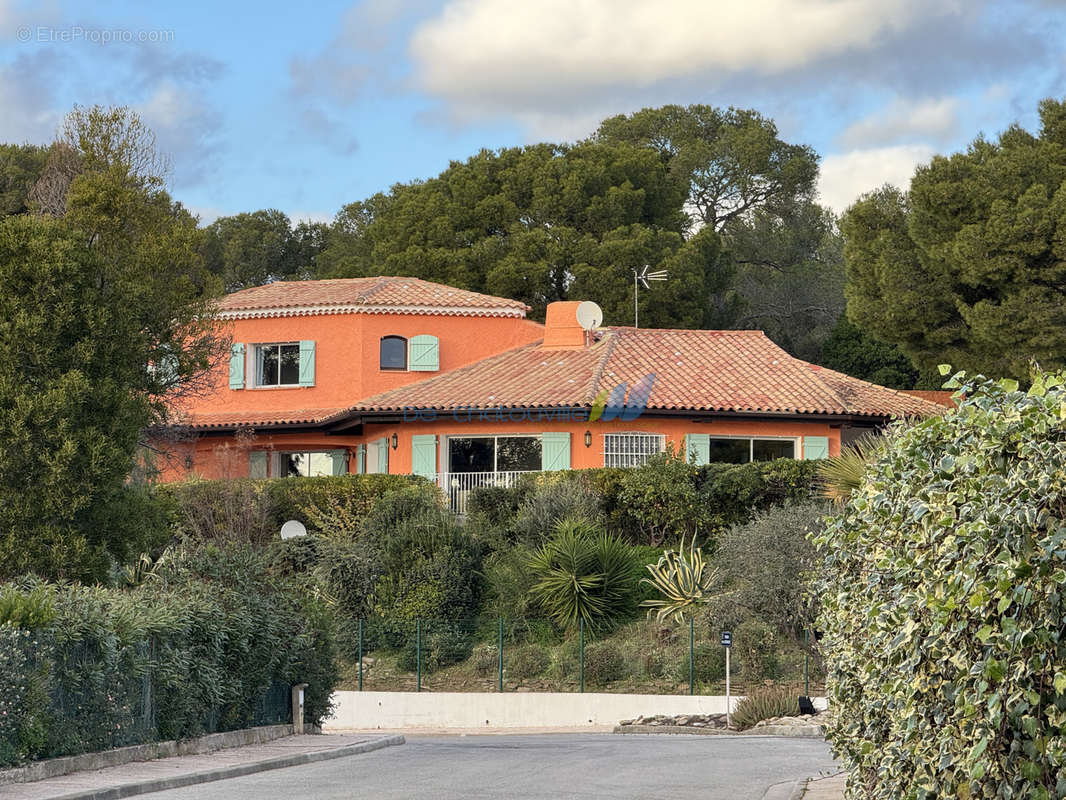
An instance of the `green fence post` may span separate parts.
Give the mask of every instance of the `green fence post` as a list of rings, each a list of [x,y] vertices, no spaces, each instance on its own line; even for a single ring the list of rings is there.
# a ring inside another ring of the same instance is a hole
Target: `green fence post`
[[[416,654],[417,676],[417,691],[421,692],[421,668],[422,664],[421,657],[421,619],[416,620]]]
[[[694,696],[694,618],[690,616],[689,635],[690,633],[689,670],[689,694]]]
[[[580,655],[579,680],[579,690],[582,694],[584,691],[584,622],[582,617],[579,621],[579,651]]]
[[[498,692],[503,692],[503,618],[499,616],[498,621]]]
[[[358,669],[359,691],[363,692],[363,647],[364,643],[363,634],[363,620],[360,618],[358,628],[358,636],[359,640],[358,645]]]
[[[804,695],[808,697],[810,696],[809,685],[809,630],[805,630],[805,656],[804,667],[805,689]]]

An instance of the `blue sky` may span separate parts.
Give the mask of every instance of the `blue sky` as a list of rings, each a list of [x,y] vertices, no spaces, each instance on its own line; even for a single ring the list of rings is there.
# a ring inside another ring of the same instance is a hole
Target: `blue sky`
[[[750,0],[741,3],[704,0],[544,0],[524,4],[506,0],[372,0],[307,4],[186,0],[181,3],[0,1],[0,141],[46,143],[72,104],[129,104],[149,122],[172,161],[172,193],[208,222],[217,215],[277,207],[296,219],[329,219],[342,205],[410,179],[430,177],[480,149],[583,137],[605,116],[668,103],[697,103],[754,108],[774,118],[786,140],[811,144],[822,155],[822,201],[840,211],[858,194],[888,181],[904,184],[915,166],[936,153],[961,149],[980,131],[992,136],[1014,121],[1033,129],[1040,97],[1066,95],[1066,2],[1055,0]]]

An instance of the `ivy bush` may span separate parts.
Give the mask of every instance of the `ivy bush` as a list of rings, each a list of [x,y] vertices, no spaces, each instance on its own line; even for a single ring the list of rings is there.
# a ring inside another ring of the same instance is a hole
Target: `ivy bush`
[[[913,425],[895,425],[861,485],[816,540],[822,551],[822,643],[828,669],[828,696],[835,715],[827,735],[850,774],[847,792],[849,798],[1061,798],[1066,796],[1066,398],[1062,374],[1037,374],[1027,392],[1011,381],[970,380],[960,373],[948,384],[966,393],[958,409]]]

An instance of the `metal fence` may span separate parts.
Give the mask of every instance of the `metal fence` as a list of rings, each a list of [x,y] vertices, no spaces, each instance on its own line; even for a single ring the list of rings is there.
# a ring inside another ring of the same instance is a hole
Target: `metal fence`
[[[448,497],[450,508],[458,514],[465,515],[468,511],[469,499],[473,490],[483,487],[492,487],[511,488],[525,475],[535,474],[536,471],[492,471],[490,472],[463,472],[437,473],[431,477]]]
[[[634,687],[641,693],[724,694],[728,679],[736,692],[755,685],[778,683],[801,689],[805,695],[822,688],[820,669],[806,644],[793,646],[793,661],[769,677],[756,661],[767,653],[765,643],[732,638],[732,672],[728,673],[726,653],[718,633],[711,636],[692,620],[682,625],[664,625],[650,621],[629,626],[609,639],[580,623],[569,635],[561,632],[547,620],[509,620],[502,618],[451,620],[429,619],[401,620],[376,617],[359,620],[356,627],[358,639],[352,681],[359,690],[460,691],[525,691],[628,691]],[[381,653],[387,656],[387,667],[382,664]]]
[[[46,634],[7,630],[0,647],[0,766],[10,766],[26,760],[65,756],[256,725],[286,724],[291,721],[290,686],[275,682],[236,710],[213,701],[209,690],[201,697],[183,696],[179,676],[185,666],[165,663],[157,658],[156,642],[147,640],[101,654],[100,649],[79,641],[58,643]]]

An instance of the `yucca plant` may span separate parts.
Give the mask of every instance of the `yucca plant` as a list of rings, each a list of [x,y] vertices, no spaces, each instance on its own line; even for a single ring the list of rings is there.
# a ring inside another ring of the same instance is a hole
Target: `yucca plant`
[[[876,458],[883,445],[880,435],[865,434],[854,442],[842,448],[838,457],[825,460],[818,467],[818,473],[821,483],[823,496],[835,503],[842,504],[848,500],[853,492],[861,486],[868,465]]]
[[[576,628],[582,621],[591,629],[602,628],[632,609],[636,585],[636,564],[632,550],[626,543],[599,531],[586,521],[565,520],[557,526],[555,536],[530,557],[528,565],[537,582],[530,589],[530,597],[558,626],[570,629]]]
[[[662,594],[662,598],[642,601],[641,606],[649,608],[648,615],[655,613],[658,623],[672,617],[679,625],[699,606],[720,595],[711,591],[720,581],[720,572],[714,568],[709,568],[701,549],[695,546],[694,536],[687,551],[683,539],[679,550],[666,550],[656,564],[645,565],[652,577],[642,579],[641,583],[652,585]]]

